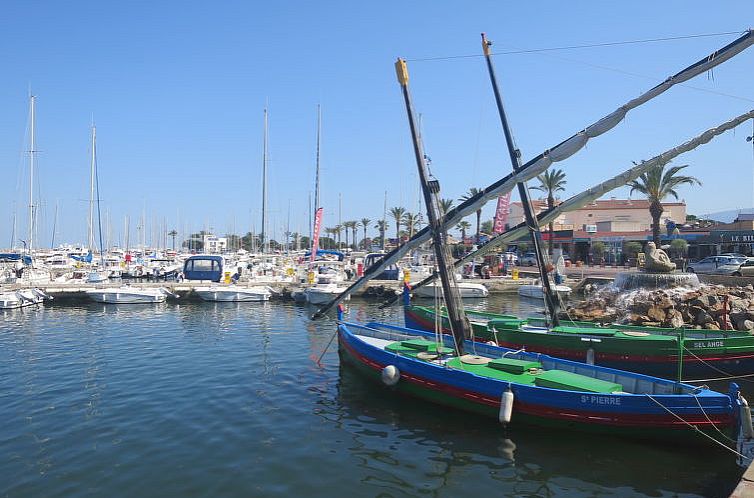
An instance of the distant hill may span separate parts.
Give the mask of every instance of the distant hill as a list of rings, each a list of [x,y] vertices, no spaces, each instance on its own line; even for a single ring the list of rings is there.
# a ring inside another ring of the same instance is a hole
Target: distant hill
[[[696,216],[700,219],[708,219],[722,222],[729,223],[733,222],[740,213],[754,214],[754,208],[742,208],[744,209],[728,210],[715,213],[707,214],[699,214]]]

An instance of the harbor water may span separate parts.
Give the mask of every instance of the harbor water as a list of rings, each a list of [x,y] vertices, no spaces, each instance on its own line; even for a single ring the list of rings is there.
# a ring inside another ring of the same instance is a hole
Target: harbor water
[[[563,432],[517,425],[505,429],[493,421],[399,397],[340,367],[333,317],[310,322],[311,308],[286,302],[238,303],[169,302],[157,305],[47,304],[43,309],[19,309],[0,314],[0,497],[106,496],[110,497],[299,496],[317,497],[502,496],[593,497],[601,496],[692,497],[728,496],[742,473],[732,455],[716,447],[672,445]],[[399,308],[379,310],[377,303],[353,299],[348,319],[402,322]],[[517,296],[495,296],[474,303],[481,309],[528,314],[539,304],[521,302]]]

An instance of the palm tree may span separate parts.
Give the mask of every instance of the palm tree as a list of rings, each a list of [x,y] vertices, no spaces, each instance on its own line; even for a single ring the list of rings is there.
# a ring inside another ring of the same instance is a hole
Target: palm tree
[[[481,208],[476,211],[476,232],[475,239],[476,243],[479,243],[480,237],[480,230],[482,209]],[[481,192],[481,190],[475,187],[471,187],[467,193],[463,195],[460,199],[462,201],[466,201],[475,196]]]
[[[336,228],[325,228],[325,232],[329,235],[331,236],[331,239],[333,242],[337,233],[337,232]],[[332,247],[329,247],[329,249],[332,249]]]
[[[441,213],[442,216],[446,215],[448,211],[450,211],[453,207],[454,200],[453,199],[441,198],[439,201],[439,205]]]
[[[385,246],[385,236],[387,228],[387,224],[386,220],[378,220],[374,228],[377,228],[379,232],[381,241],[381,248],[384,252]]]
[[[422,213],[416,213],[406,212],[403,217],[403,224],[406,228],[408,233],[408,239],[412,238],[414,233],[418,228],[422,221]]]
[[[363,232],[364,236],[363,241],[365,251],[367,248],[367,229],[372,221],[368,218],[361,218],[360,223],[363,228]]]
[[[358,221],[345,221],[343,225],[346,235],[346,247],[350,247],[348,243],[348,230],[350,229],[352,233],[352,239],[354,247],[355,249],[356,245],[356,233],[358,225]]]
[[[174,229],[173,229],[166,234],[172,238],[172,250],[175,250],[175,238],[178,234],[178,232]]]
[[[631,189],[629,195],[636,191],[645,195],[650,203],[649,210],[653,220],[652,227],[654,244],[660,248],[660,218],[664,210],[661,201],[669,195],[678,199],[676,188],[682,185],[692,185],[696,184],[701,186],[701,183],[696,177],[677,174],[689,165],[673,166],[665,170],[667,163],[654,167],[642,174],[638,180],[633,180],[627,184]]]
[[[460,222],[459,223],[456,227],[457,229],[461,231],[461,233],[462,243],[465,243],[467,229],[471,228],[471,224],[465,220]]]
[[[401,207],[394,207],[389,210],[390,215],[394,218],[396,229],[396,246],[400,244],[400,230],[401,224],[403,220],[403,217],[406,212],[405,208]]]
[[[339,224],[334,227],[335,232],[334,232],[337,237],[337,249],[340,250],[341,248],[341,234],[343,230],[343,224]]]
[[[536,176],[541,184],[530,188],[547,194],[547,202],[548,210],[553,208],[555,204],[555,194],[559,191],[565,191],[564,185],[567,183],[565,179],[565,173],[560,169],[546,170],[543,174]],[[548,252],[551,258],[553,254],[554,224],[550,221],[549,227]]]

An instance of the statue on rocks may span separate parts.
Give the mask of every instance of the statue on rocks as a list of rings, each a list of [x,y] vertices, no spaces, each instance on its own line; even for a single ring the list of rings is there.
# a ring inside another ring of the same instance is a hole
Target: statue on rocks
[[[661,249],[657,248],[654,242],[647,242],[645,249],[645,265],[644,269],[646,272],[667,273],[671,272],[676,269],[675,263],[671,262],[667,254]]]

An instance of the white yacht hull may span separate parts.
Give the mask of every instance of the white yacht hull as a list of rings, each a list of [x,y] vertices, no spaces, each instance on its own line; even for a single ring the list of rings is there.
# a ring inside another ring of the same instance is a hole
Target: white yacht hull
[[[489,296],[489,291],[484,285],[475,283],[465,282],[458,282],[457,288],[462,298],[483,298]],[[441,287],[440,283],[434,282],[434,283],[420,287],[413,294],[418,297],[423,297],[434,298],[436,293]]]
[[[161,289],[118,288],[112,289],[98,289],[86,291],[87,296],[94,301],[103,303],[124,304],[139,304],[160,303],[166,301],[166,295]]]
[[[346,287],[339,287],[334,284],[322,284],[320,285],[316,285],[308,288],[304,291],[307,301],[312,304],[324,304],[328,302],[338,295],[345,291]]]
[[[269,300],[271,295],[269,288],[265,287],[248,287],[229,286],[225,287],[199,287],[194,290],[200,298],[206,301],[221,302],[259,302]]]
[[[541,299],[543,296],[543,286],[540,284],[529,284],[525,285],[522,285],[517,289],[520,296],[524,297]],[[553,285],[552,289],[559,294],[563,296],[569,296],[572,290],[570,287],[563,285]]]

